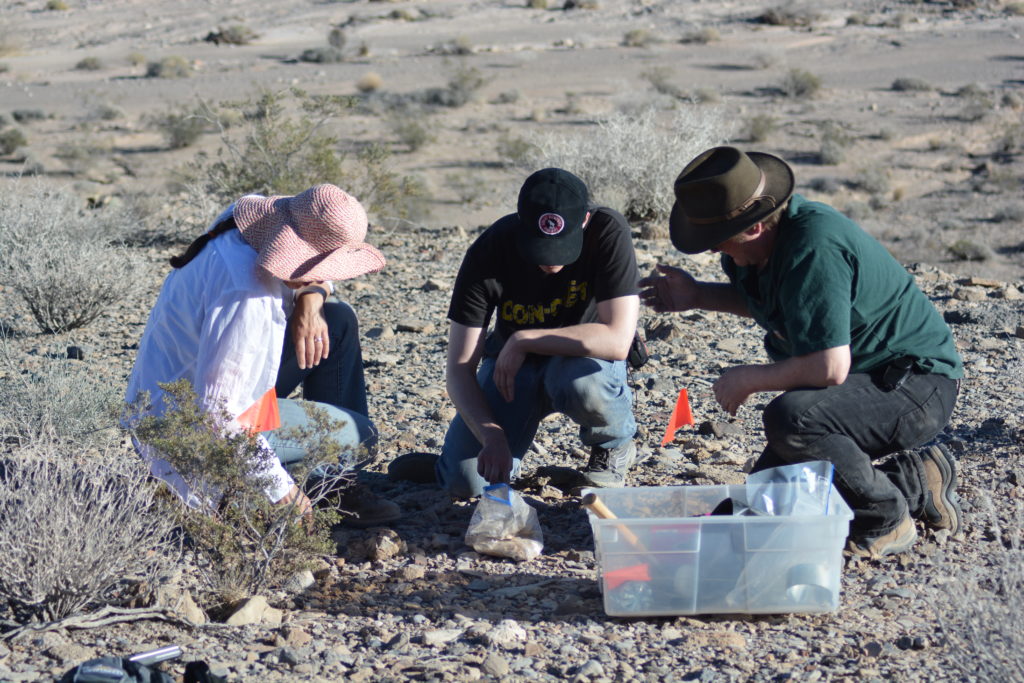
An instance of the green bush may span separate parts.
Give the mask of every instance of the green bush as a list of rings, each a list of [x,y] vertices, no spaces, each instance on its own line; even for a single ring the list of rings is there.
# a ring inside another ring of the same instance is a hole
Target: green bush
[[[62,0],[47,0],[46,6],[45,6],[47,10],[56,11],[64,11],[70,9],[69,5]]]
[[[192,506],[179,506],[179,521],[195,545],[203,573],[220,607],[254,594],[304,568],[313,557],[331,552],[330,525],[338,519],[339,509],[328,506],[329,485],[306,493],[317,508],[313,524],[301,523],[301,512],[295,504],[274,505],[264,493],[271,485],[270,464],[274,454],[266,451],[255,433],[229,430],[230,416],[222,411],[204,412],[199,406],[196,394],[186,379],[160,386],[165,391],[163,407],[147,406],[147,396],[139,397],[132,406],[130,420],[135,437],[171,465],[193,491],[216,491],[213,497],[196,496]],[[333,477],[339,485],[353,478],[352,464],[361,454],[344,452],[329,435],[342,426],[313,404],[304,405],[313,427],[287,435],[289,439],[303,444],[308,455],[302,465],[289,470],[296,482],[304,482],[308,473],[327,464],[338,466]]]
[[[778,128],[778,121],[775,116],[768,114],[758,114],[751,117],[747,120],[747,137],[753,142],[764,142]]]
[[[27,145],[27,140],[22,131],[16,128],[9,128],[4,130],[0,130],[0,156],[6,156],[11,154],[23,146]]]
[[[344,54],[340,49],[330,46],[305,49],[300,56],[300,60],[304,62],[317,63],[339,63],[344,61]]]
[[[387,124],[402,144],[406,146],[410,152],[416,151],[434,139],[430,126],[429,119],[425,113],[414,111],[391,112],[387,119]]]
[[[398,175],[390,168],[390,152],[381,145],[361,146],[356,151],[342,147],[339,139],[328,132],[328,124],[349,112],[356,102],[351,98],[310,94],[294,88],[284,92],[263,91],[253,98],[240,102],[225,102],[218,105],[203,103],[205,120],[220,136],[220,146],[214,153],[200,152],[181,174],[183,180],[197,195],[226,205],[246,193],[295,194],[319,183],[329,182],[338,185],[358,198],[370,212],[390,211],[404,217],[408,203],[422,194],[422,187],[412,178]],[[223,113],[227,111],[242,111],[244,119],[238,126],[227,127]]]
[[[624,35],[622,41],[622,45],[626,47],[633,47],[640,48],[647,47],[660,41],[657,36],[646,29],[639,28],[627,31]]]
[[[155,126],[163,136],[169,149],[181,149],[192,145],[205,133],[211,131],[211,124],[205,116],[205,112],[181,109],[175,111],[163,112],[149,117],[151,124]]]
[[[235,45],[247,45],[259,36],[253,30],[242,24],[236,24],[216,31],[212,31],[206,36],[204,40],[218,45],[222,44]]]
[[[891,85],[892,91],[908,92],[927,92],[934,89],[928,82],[923,79],[914,77],[902,77],[894,80]]]

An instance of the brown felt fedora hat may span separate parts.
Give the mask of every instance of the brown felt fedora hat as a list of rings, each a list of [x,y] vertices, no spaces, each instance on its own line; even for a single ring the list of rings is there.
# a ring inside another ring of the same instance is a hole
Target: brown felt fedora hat
[[[770,154],[755,152],[745,153],[733,147],[724,146],[710,149],[697,156],[681,171],[674,184],[675,202],[669,220],[671,240],[674,246],[684,253],[693,254],[705,251],[742,232],[765,218],[790,197],[794,187],[794,175],[787,162]]]

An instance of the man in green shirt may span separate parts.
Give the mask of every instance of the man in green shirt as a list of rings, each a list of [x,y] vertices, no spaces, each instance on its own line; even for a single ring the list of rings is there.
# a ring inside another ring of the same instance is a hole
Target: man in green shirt
[[[850,530],[850,550],[873,557],[907,551],[917,539],[915,517],[931,527],[959,531],[960,521],[954,460],[942,445],[909,451],[929,441],[948,423],[964,371],[949,328],[906,270],[875,240],[836,210],[794,194],[793,170],[782,160],[767,154],[720,147],[702,153],[683,169],[674,186],[676,200],[669,223],[673,243],[682,253],[719,252],[728,283],[699,282],[683,270],[659,264],[659,274],[641,280],[643,302],[660,312],[701,308],[751,317],[765,330],[764,344],[772,363],[729,367],[714,384],[715,398],[732,415],[754,392],[781,391],[763,413],[767,445],[754,470],[821,459],[833,462],[837,487],[856,514]],[[872,461],[892,454],[880,467]]]

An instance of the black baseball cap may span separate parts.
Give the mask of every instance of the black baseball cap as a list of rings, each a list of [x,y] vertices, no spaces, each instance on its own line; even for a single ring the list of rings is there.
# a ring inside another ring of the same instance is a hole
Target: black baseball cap
[[[583,228],[588,206],[588,191],[584,182],[570,172],[555,168],[547,168],[534,173],[527,178],[520,191],[518,201],[518,216],[520,221],[519,250],[524,259],[535,265],[566,265],[575,262],[581,253],[583,241]]]

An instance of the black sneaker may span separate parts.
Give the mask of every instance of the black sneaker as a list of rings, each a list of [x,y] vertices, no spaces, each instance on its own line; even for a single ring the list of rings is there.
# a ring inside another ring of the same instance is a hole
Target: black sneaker
[[[388,477],[395,481],[410,481],[416,483],[437,483],[435,466],[440,456],[430,453],[413,452],[404,454],[394,459],[388,466]]]
[[[948,529],[953,536],[960,530],[962,513],[956,492],[957,480],[954,459],[944,445],[934,445],[923,450],[920,455],[926,487],[922,517],[926,525],[935,529]]]
[[[602,488],[616,488],[624,486],[627,473],[636,460],[637,452],[634,440],[630,440],[623,445],[613,449],[608,449],[597,446],[592,447],[590,458],[586,468],[580,473],[586,486]]]

